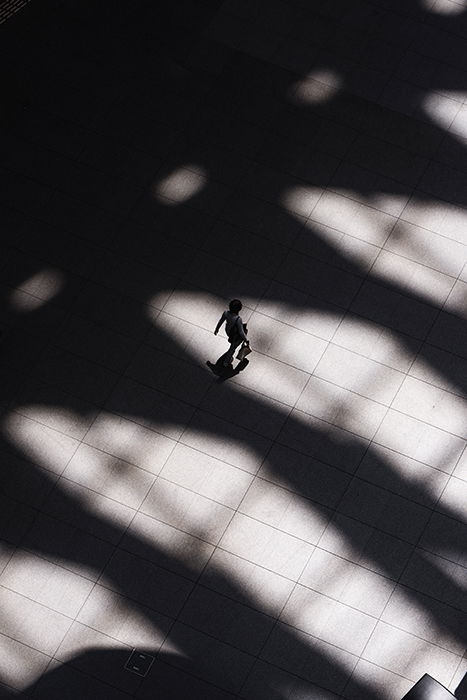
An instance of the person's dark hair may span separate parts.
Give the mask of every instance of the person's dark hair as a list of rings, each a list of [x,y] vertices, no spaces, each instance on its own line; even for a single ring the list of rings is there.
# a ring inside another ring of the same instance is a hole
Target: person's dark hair
[[[229,308],[230,312],[238,314],[242,308],[242,303],[241,301],[237,299],[233,299],[229,304]]]

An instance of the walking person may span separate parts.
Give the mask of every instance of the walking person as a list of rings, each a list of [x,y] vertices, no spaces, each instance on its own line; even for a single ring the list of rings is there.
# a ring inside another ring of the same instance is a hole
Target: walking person
[[[224,322],[226,324],[225,329],[230,345],[230,347],[223,357],[222,365],[226,367],[231,364],[235,350],[242,342],[249,344],[247,336],[247,329],[239,314],[242,308],[242,302],[237,299],[233,299],[229,304],[229,309],[224,311],[214,331],[215,336]]]

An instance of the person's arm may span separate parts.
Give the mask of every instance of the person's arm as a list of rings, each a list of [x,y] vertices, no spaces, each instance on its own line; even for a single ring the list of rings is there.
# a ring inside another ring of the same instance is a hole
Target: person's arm
[[[226,319],[226,312],[224,311],[219,321],[218,322],[214,331],[214,333],[216,336],[221,326]]]

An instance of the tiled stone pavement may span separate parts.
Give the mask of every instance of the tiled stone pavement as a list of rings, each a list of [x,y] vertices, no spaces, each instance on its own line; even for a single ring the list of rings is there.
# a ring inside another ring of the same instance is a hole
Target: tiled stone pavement
[[[467,623],[467,401],[467,13],[462,0],[247,0],[156,3],[36,2],[1,27],[0,46],[5,76],[1,170],[2,188],[1,322],[6,333],[1,345],[0,668],[1,698],[269,700],[398,700],[427,671],[461,697],[465,690]],[[254,353],[244,372],[220,382],[204,364],[226,351],[226,340],[212,331],[227,301],[238,295],[243,301]],[[145,679],[123,668],[133,648],[152,654],[156,659]]]

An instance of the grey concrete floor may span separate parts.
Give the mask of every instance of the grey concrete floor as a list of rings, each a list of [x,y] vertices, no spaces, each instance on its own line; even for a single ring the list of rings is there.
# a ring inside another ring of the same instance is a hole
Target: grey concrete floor
[[[150,3],[32,2],[0,27],[5,105],[0,159],[2,222],[0,371],[1,375],[0,598],[0,698],[224,700],[398,700],[427,672],[465,699],[467,663],[467,311],[467,8],[462,0],[294,0]],[[246,368],[219,377],[206,367],[228,349],[225,335],[212,333],[220,315],[234,296],[242,299],[253,350]],[[124,669],[133,648],[155,658],[145,677]]]

